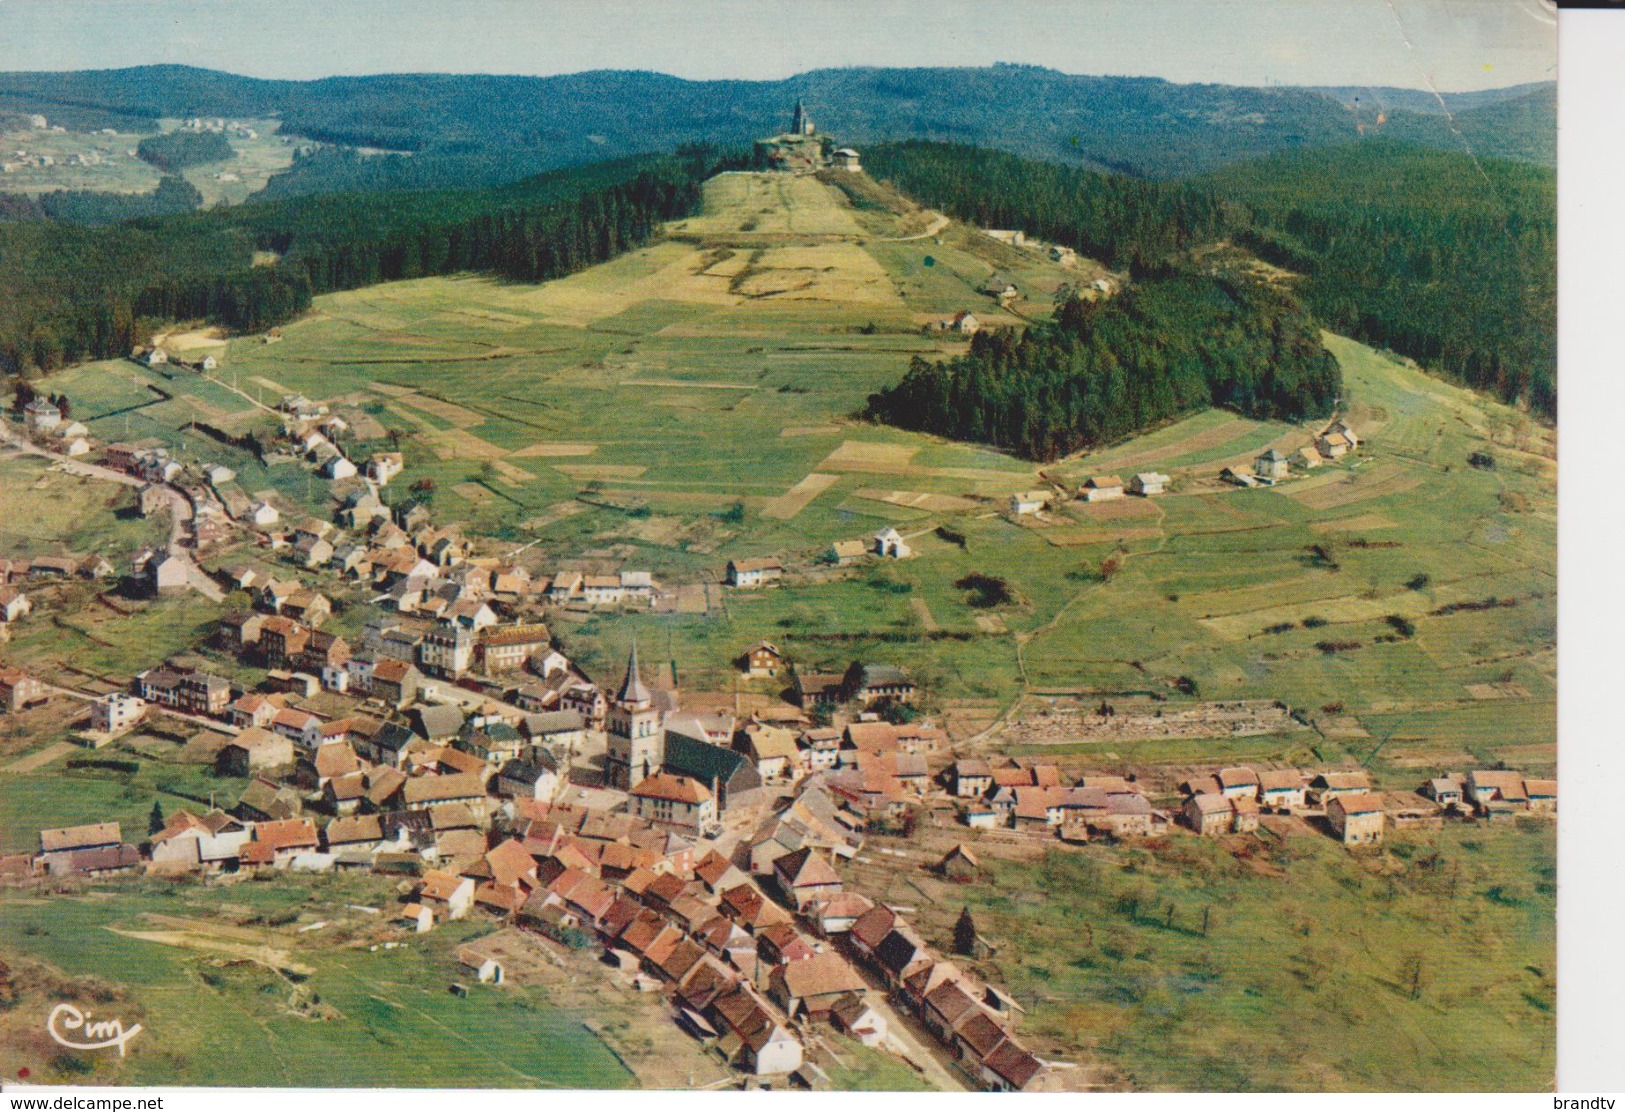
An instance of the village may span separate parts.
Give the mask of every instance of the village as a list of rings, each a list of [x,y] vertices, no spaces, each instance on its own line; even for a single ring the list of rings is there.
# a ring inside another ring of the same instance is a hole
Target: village
[[[1311,761],[1224,759],[1208,742],[1319,731],[1304,709],[1275,698],[1202,699],[1188,676],[1104,697],[1084,687],[1035,696],[966,727],[925,673],[879,644],[738,638],[730,683],[688,681],[691,661],[647,638],[613,661],[584,650],[583,630],[653,616],[708,615],[836,582],[876,582],[930,545],[965,543],[953,526],[895,509],[924,501],[1036,534],[1098,524],[1119,547],[1100,564],[1099,582],[1122,567],[1121,517],[1158,515],[1174,494],[1202,493],[1219,502],[1356,475],[1370,457],[1349,413],[1267,435],[1226,461],[1107,463],[1097,474],[1072,461],[962,494],[891,492],[881,513],[827,544],[764,543],[680,583],[613,545],[564,559],[537,549],[546,538],[478,535],[450,514],[401,437],[352,401],[240,389],[227,346],[173,346],[160,334],[127,356],[155,396],[191,376],[249,401],[259,422],[250,433],[195,419],[174,439],[97,440],[68,395],[20,386],[0,434],[0,451],[114,492],[126,515],[168,530],[167,540],[119,552],[39,552],[0,560],[0,719],[58,724],[67,740],[10,767],[59,758],[116,771],[153,747],[182,749],[201,766],[183,808],[157,805],[145,833],[114,817],[40,830],[34,851],[0,857],[0,884],[42,897],[148,877],[220,891],[265,875],[296,881],[349,873],[388,879],[396,895],[358,946],[399,947],[454,923],[490,928],[444,970],[448,993],[498,992],[517,975],[507,951],[541,952],[648,997],[741,1087],[825,1088],[829,1031],[886,1054],[937,1088],[1063,1092],[1088,1087],[1073,1049],[1022,1030],[1026,1008],[983,962],[995,949],[964,904],[950,944],[928,942],[922,911],[874,887],[876,868],[954,886],[993,876],[1003,861],[1055,853],[1114,862],[1208,846],[1247,860],[1258,846],[1304,839],[1361,862],[1448,825],[1540,829],[1556,814],[1557,781],[1493,760],[1418,765],[1405,785],[1368,767],[1387,739]],[[121,617],[151,600],[202,599],[211,615],[207,636],[153,667],[30,669],[6,660],[6,644],[59,619],[69,597]],[[770,169],[798,176],[862,171],[857,150],[828,147],[798,102],[790,132],[758,146]],[[1022,290],[998,270],[976,289],[991,304],[933,317],[921,331],[967,338],[1018,307]],[[1073,270],[1077,254],[1013,229],[981,229],[984,238]],[[281,490],[254,490],[213,453],[220,443],[280,472]],[[1140,761],[1130,746],[1143,740],[1189,742],[1197,757]],[[954,584],[1008,602],[1008,583],[988,571]],[[197,117],[182,127],[257,138],[242,122]],[[1113,297],[1121,280],[1104,272],[1081,281],[1082,296]],[[589,480],[576,495],[582,506],[624,506]],[[1000,617],[977,614],[980,632],[1005,632]],[[252,341],[261,349],[284,339],[274,327]],[[308,497],[287,496],[292,474]]]
[[[978,952],[973,924],[963,955],[932,952],[900,912],[843,883],[841,868],[876,837],[907,842],[924,824],[963,832],[924,868],[949,880],[979,873],[986,838],[1077,847],[1181,836],[1236,839],[1274,833],[1329,837],[1362,851],[1405,829],[1553,814],[1557,785],[1507,769],[1441,770],[1407,793],[1377,790],[1363,768],[1219,767],[1171,784],[1156,770],[1064,770],[1059,761],[960,752],[946,731],[918,713],[929,701],[901,666],[869,659],[833,671],[790,659],[769,641],[739,646],[740,676],[768,683],[753,693],[682,691],[675,661],[643,662],[635,642],[618,682],[577,668],[547,619],[567,609],[653,608],[663,588],[646,572],[539,574],[486,554],[455,530],[436,527],[425,499],[382,500],[401,456],[380,451],[356,466],[332,442],[341,429],[326,407],[297,396],[281,399],[287,448],[335,484],[336,520],[284,526],[274,504],[244,501],[218,466],[196,475],[156,445],[107,444],[97,470],[134,487],[141,513],[176,512],[176,537],[168,549],[132,553],[125,579],[137,591],[235,593],[253,608],[222,613],[210,648],[264,678],[255,685],[212,672],[207,658],[177,659],[96,697],[52,687],[15,668],[0,669],[0,701],[14,714],[62,698],[87,704],[73,736],[99,750],[164,715],[210,727],[218,773],[249,781],[234,805],[165,812],[144,840],[109,822],[40,831],[38,852],[0,862],[9,883],[39,885],[142,873],[231,883],[264,869],[314,873],[359,869],[407,879],[389,918],[403,939],[470,916],[532,932],[565,949],[601,949],[605,964],[669,999],[671,1018],[746,1078],[812,1080],[802,1053],[820,1023],[913,1061],[891,1025],[908,1024],[969,1087],[1011,1091],[1065,1084],[1066,1063],[1046,1062],[1022,1045],[1015,1002],[956,963]],[[105,558],[44,557],[5,564],[0,630],[38,619],[63,580],[119,578]],[[79,467],[90,453],[64,398],[34,398],[22,410],[35,447]],[[909,558],[908,540],[889,527],[869,541],[836,542],[827,563]],[[723,581],[730,590],[774,587],[786,572],[778,558],[731,560]],[[337,608],[373,613],[353,640],[325,630]],[[1084,503],[1125,496],[1115,477],[1092,477],[1075,495]],[[1358,442],[1342,423],[1319,436],[1330,458]],[[1286,461],[1266,452],[1249,482],[1285,479]],[[1052,493],[1013,495],[1011,516],[1041,512]],[[1154,498],[1166,477],[1135,475],[1129,493]],[[471,971],[482,981],[501,981],[501,961],[482,957]]]

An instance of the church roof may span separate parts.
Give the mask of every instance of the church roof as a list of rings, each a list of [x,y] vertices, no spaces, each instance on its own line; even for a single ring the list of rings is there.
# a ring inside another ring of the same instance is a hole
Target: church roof
[[[635,639],[631,645],[625,677],[616,697],[620,703],[649,703],[652,697],[648,689],[644,684],[639,672],[637,647]]]

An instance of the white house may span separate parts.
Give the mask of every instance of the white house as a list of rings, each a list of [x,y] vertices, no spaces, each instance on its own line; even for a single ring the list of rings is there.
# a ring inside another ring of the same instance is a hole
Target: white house
[[[91,729],[97,732],[113,735],[122,733],[132,727],[142,719],[147,709],[146,701],[133,695],[115,691],[96,700],[91,707]]]
[[[1047,491],[1014,492],[1010,497],[1010,511],[1012,515],[1019,516],[1034,514],[1047,507],[1050,495]]]
[[[898,531],[892,527],[886,527],[875,534],[873,538],[873,553],[884,558],[904,559],[912,556],[912,550]]]
[[[257,501],[252,504],[248,514],[248,520],[258,526],[267,526],[277,523],[280,519],[280,513],[275,507],[264,501]]]
[[[1124,494],[1124,488],[1120,478],[1114,475],[1096,476],[1089,478],[1079,492],[1086,502],[1097,502],[1121,498]]]
[[[323,467],[323,473],[326,477],[336,480],[354,477],[358,474],[358,470],[353,462],[343,455],[339,454],[331,457]]]
[[[1149,497],[1162,494],[1170,480],[1169,476],[1154,472],[1138,473],[1131,478],[1129,485],[1129,492],[1140,496]]]

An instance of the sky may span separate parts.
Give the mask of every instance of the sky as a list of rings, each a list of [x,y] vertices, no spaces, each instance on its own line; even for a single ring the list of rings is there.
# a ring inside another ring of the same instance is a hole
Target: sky
[[[1173,81],[1261,85],[1385,85],[1459,92],[1556,78],[1555,14],[1546,0],[0,0],[0,71],[99,69],[154,63],[180,63],[260,77],[305,79],[333,75],[410,72],[552,74],[598,69],[646,69],[688,78],[778,79],[814,68],[849,66],[972,66],[1003,62],[1033,63],[1069,73],[1163,77]]]

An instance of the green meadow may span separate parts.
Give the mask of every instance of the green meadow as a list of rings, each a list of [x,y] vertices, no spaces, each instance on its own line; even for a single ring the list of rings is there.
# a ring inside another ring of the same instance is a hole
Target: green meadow
[[[278,878],[223,888],[141,881],[121,882],[47,899],[6,898],[0,932],[9,959],[41,961],[67,978],[78,999],[116,985],[96,1011],[137,1017],[143,1028],[126,1057],[31,1054],[21,1039],[0,1040],[0,1068],[13,1077],[21,1065],[42,1079],[149,1085],[422,1088],[426,1087],[617,1088],[630,1085],[631,1075],[574,1012],[549,1006],[542,990],[518,986],[476,987],[464,999],[447,991],[463,975],[456,962],[457,945],[489,928],[471,921],[447,926],[396,949],[373,952],[359,940],[370,928],[348,905],[388,905],[392,884],[379,878],[344,876]],[[261,938],[256,961],[223,955],[171,928],[174,920],[247,924],[218,930],[224,939]],[[297,930],[318,921],[330,926],[312,934]]]
[[[997,953],[970,966],[1010,990],[1029,1008],[1017,1027],[1040,1054],[1105,1071],[1108,1082],[1147,1091],[1546,1091],[1555,1072],[1555,833],[1549,821],[1529,820],[1503,827],[1452,825],[1440,831],[1392,833],[1382,852],[1355,856],[1330,839],[1311,835],[1249,839],[1245,853],[1208,839],[1176,837],[1145,848],[1058,849],[1030,862],[1001,861],[989,878],[958,886],[922,914],[928,940],[950,947],[954,920],[964,906]],[[897,886],[895,897],[917,903],[919,893]]]

